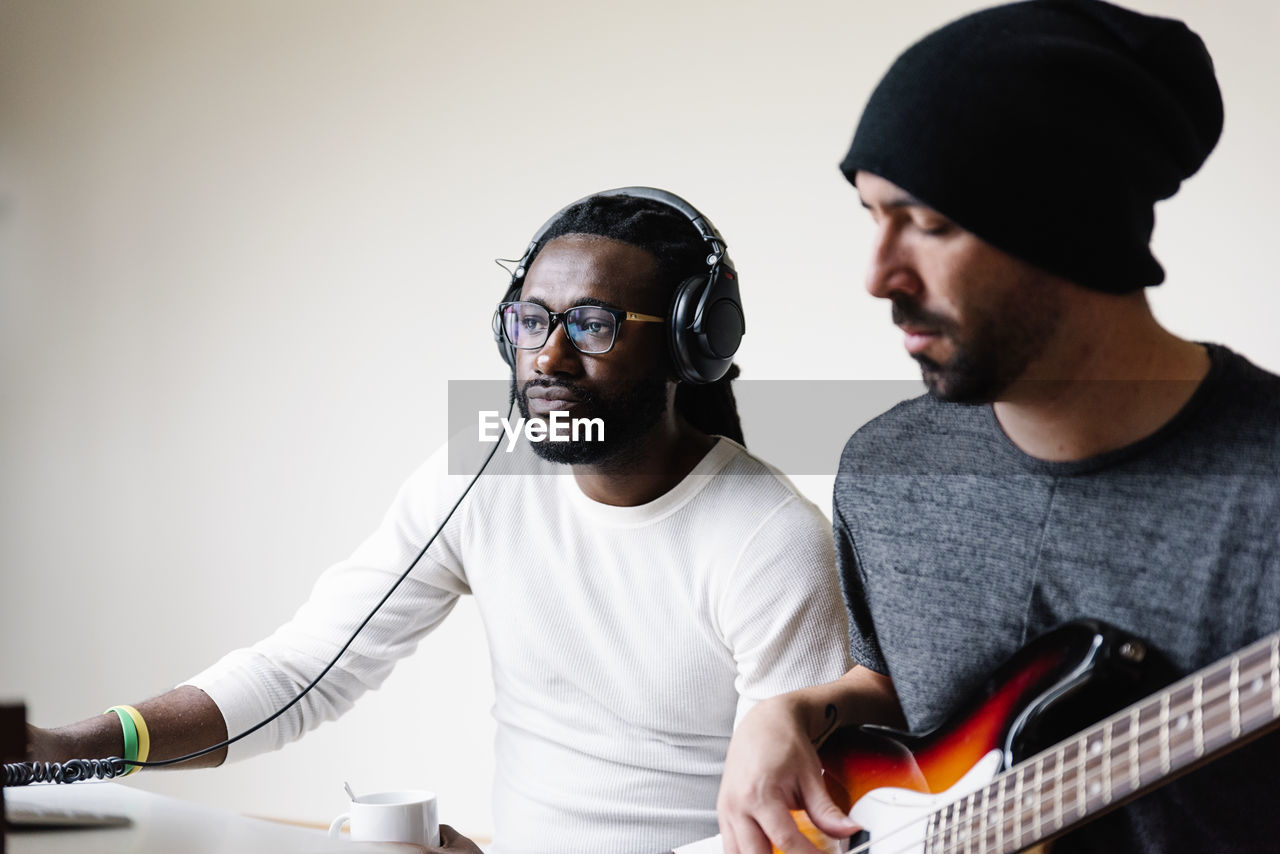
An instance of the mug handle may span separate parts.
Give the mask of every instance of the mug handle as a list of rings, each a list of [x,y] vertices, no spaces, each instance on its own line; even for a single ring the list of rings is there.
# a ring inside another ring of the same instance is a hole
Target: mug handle
[[[345,813],[336,817],[331,824],[329,830],[329,838],[333,839],[337,839],[341,838],[341,827],[350,820],[350,813]]]

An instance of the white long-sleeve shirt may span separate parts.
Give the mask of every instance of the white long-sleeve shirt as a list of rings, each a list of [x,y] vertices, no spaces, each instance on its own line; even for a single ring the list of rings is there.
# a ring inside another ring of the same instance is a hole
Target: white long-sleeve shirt
[[[716,833],[715,798],[732,728],[752,703],[775,694],[836,678],[848,669],[846,619],[836,578],[829,522],[781,474],[722,438],[688,476],[669,492],[644,506],[620,507],[597,503],[584,496],[566,467],[529,461],[495,459],[414,570],[316,690],[280,720],[230,748],[232,760],[280,746],[347,710],[361,693],[380,684],[395,663],[448,614],[460,594],[474,595],[489,641],[495,690],[495,852],[655,852]],[[232,653],[190,681],[216,701],[233,735],[253,725],[292,698],[334,654],[437,527],[470,478],[447,474],[447,455],[440,452],[406,482],[380,527],[351,557],[327,570],[295,617],[263,642]]]

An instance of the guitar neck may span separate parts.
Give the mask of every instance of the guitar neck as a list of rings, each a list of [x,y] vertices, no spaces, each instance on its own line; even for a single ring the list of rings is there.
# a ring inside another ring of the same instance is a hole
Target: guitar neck
[[[1018,851],[1061,832],[1142,793],[1269,730],[1280,721],[1280,636],[1277,632],[1143,700],[1031,758],[995,778],[990,784],[928,816],[925,851],[995,854]]]

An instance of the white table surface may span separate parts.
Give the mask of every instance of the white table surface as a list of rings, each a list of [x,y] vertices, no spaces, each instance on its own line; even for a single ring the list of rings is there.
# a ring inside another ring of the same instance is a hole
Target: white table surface
[[[132,823],[126,827],[54,830],[11,830],[6,837],[6,854],[41,854],[94,852],[98,854],[281,854],[411,854],[422,850],[416,846],[387,843],[357,843],[344,839],[331,841],[323,831],[274,823],[143,791],[116,783],[92,781],[60,786],[46,784],[4,789],[5,804],[44,804],[128,816]]]

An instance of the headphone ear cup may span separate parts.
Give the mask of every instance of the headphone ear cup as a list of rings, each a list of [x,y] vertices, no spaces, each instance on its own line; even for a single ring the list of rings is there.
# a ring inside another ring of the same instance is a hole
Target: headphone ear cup
[[[500,309],[496,307],[491,320],[491,328],[499,354],[503,360],[513,372],[515,368],[515,349],[507,339],[503,330]],[[508,289],[501,302],[510,302],[518,300],[522,287],[520,283],[513,283]]]
[[[694,384],[705,384],[717,381],[727,373],[745,330],[736,277],[728,268],[718,267],[708,276],[695,276],[685,280],[676,290],[669,315],[669,347],[677,374],[682,381]]]
[[[706,276],[695,276],[685,280],[674,291],[671,307],[668,313],[668,347],[677,378],[683,382],[697,382],[690,377],[696,375],[690,350],[693,309],[696,305],[696,294],[700,293],[707,281]]]

